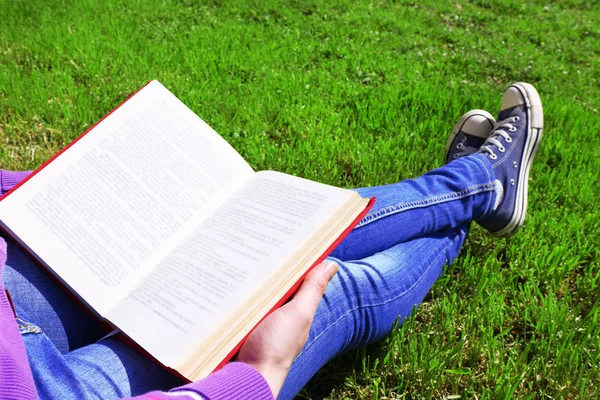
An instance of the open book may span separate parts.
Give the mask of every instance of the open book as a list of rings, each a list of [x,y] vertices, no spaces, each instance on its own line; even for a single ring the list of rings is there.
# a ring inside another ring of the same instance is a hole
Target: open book
[[[289,297],[311,267],[320,262],[366,213],[373,201],[360,198],[355,192],[272,171],[255,172],[230,145],[157,81],[153,80],[0,200],[0,226],[11,235],[97,316],[117,328],[162,364],[190,380],[197,380],[207,375],[231,358],[252,329],[270,312]]]

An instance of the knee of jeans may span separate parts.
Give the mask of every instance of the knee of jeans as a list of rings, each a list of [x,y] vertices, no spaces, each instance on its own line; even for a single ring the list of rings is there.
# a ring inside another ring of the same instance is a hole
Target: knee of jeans
[[[359,314],[354,316],[353,324],[354,322],[353,334],[351,340],[347,345],[346,350],[350,350],[377,342],[382,340],[390,334],[394,327],[402,324],[402,321],[410,315],[410,311],[396,309],[383,312],[375,307],[369,307],[360,310]]]

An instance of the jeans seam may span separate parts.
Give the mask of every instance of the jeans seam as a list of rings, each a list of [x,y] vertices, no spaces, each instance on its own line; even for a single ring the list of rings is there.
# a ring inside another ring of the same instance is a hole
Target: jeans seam
[[[495,191],[496,187],[493,177],[490,174],[488,170],[488,166],[486,166],[483,160],[479,157],[476,156],[472,158],[482,165],[484,171],[485,171],[488,180],[492,185],[493,183],[493,188],[492,192]],[[493,203],[491,198],[490,198],[487,203],[485,210],[481,218],[490,214],[493,212]]]
[[[356,227],[359,228],[387,216],[406,211],[411,209],[427,207],[449,201],[458,200],[480,193],[492,191],[495,189],[495,184],[491,182],[471,186],[458,192],[453,192],[425,199],[398,203],[394,205],[383,208],[367,215],[363,219]]]
[[[301,351],[298,355],[297,358],[301,355],[307,350],[322,336],[334,326],[347,317],[356,311],[366,308],[370,308],[379,307],[383,306],[400,298],[404,296],[418,284],[424,277],[438,258],[441,256],[450,245],[452,241],[449,241],[447,245],[434,257],[417,280],[407,289],[401,293],[394,297],[381,302],[365,305],[358,306],[353,308],[342,315],[322,330],[320,334],[313,339],[310,344],[307,344]]]

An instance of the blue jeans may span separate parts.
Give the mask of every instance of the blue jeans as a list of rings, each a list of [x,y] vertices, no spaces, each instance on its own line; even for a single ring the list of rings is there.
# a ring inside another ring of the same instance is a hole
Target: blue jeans
[[[364,197],[378,197],[375,206],[333,253],[330,258],[339,264],[340,270],[329,285],[317,312],[306,344],[294,363],[278,398],[291,399],[325,363],[340,353],[380,340],[390,332],[397,320],[402,321],[420,303],[442,271],[443,267],[457,256],[468,233],[470,222],[490,215],[495,199],[493,170],[485,158],[475,154],[460,159],[417,178],[386,186],[356,189]],[[81,399],[126,397],[154,390],[167,390],[182,383],[139,353],[113,338],[103,338],[105,331],[89,314],[75,303],[7,237],[9,247],[7,263],[3,279],[14,300],[37,389],[41,398]]]

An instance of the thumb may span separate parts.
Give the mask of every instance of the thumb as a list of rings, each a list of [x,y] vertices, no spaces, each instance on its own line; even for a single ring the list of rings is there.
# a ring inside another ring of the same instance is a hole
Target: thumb
[[[325,261],[318,266],[307,275],[303,283],[291,302],[289,304],[301,308],[306,313],[310,314],[312,318],[324,294],[328,284],[338,271],[338,267],[337,263],[329,261]]]

